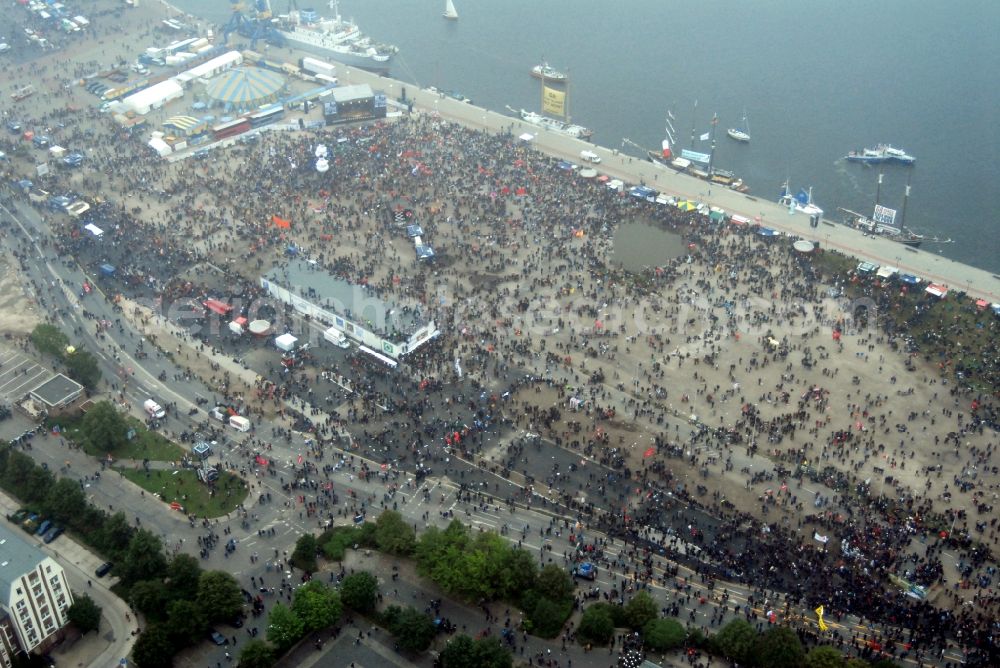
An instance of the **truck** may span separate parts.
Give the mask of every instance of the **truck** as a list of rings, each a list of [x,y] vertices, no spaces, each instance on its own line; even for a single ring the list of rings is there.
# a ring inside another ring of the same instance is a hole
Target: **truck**
[[[598,164],[601,162],[601,158],[594,152],[589,150],[583,150],[580,154],[580,160],[594,164]]]
[[[302,71],[312,74],[322,74],[331,77],[336,77],[336,68],[333,64],[317,59],[309,57],[301,57],[299,63]]]
[[[165,417],[165,410],[157,402],[150,398],[145,401],[143,405],[144,410],[150,418],[159,419]]]
[[[229,418],[229,425],[241,432],[246,432],[250,430],[251,424],[248,418],[238,415],[234,415]]]
[[[324,339],[329,342],[338,347],[346,349],[350,346],[350,344],[343,332],[334,327],[331,327],[324,331]]]

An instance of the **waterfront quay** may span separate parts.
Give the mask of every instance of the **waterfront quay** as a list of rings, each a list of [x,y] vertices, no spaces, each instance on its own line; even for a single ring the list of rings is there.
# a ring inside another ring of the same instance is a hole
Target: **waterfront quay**
[[[823,249],[836,250],[864,261],[898,268],[900,272],[914,274],[925,281],[947,285],[950,289],[963,291],[973,298],[981,298],[994,303],[1000,302],[1000,275],[949,259],[931,251],[911,248],[883,237],[873,237],[845,225],[823,220],[817,228],[810,227],[808,215],[790,211],[775,201],[781,184],[753,184],[757,194],[744,194],[682,174],[620,151],[543,130],[517,119],[400,81],[355,68],[341,67],[339,74],[342,82],[351,84],[366,83],[385,92],[390,99],[398,100],[405,89],[406,99],[417,110],[436,112],[444,118],[491,132],[529,133],[533,135],[532,146],[554,157],[578,162],[581,150],[592,150],[601,157],[598,171],[631,185],[645,184],[663,193],[720,207],[728,214],[738,214],[788,235],[812,241]]]

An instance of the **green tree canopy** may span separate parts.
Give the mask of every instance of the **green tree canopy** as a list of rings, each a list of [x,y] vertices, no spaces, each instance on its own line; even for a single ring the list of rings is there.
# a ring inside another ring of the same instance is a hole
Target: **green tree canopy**
[[[873,668],[873,664],[870,664],[866,661],[862,659],[854,657],[847,660],[844,668]],[[891,668],[896,668],[894,663]]]
[[[686,636],[686,629],[674,618],[650,619],[642,629],[644,645],[652,650],[661,652],[676,649],[683,646]]]
[[[142,580],[134,584],[129,591],[129,599],[134,607],[148,617],[155,619],[163,619],[166,609],[166,604],[169,597],[166,585],[161,580]]]
[[[267,639],[274,644],[279,653],[283,653],[294,645],[304,635],[304,625],[302,621],[290,608],[279,602],[272,607],[268,620]]]
[[[754,653],[757,664],[771,668],[800,668],[804,661],[805,653],[798,637],[790,628],[782,626],[773,626],[759,636],[755,646]]]
[[[844,668],[845,663],[845,659],[842,653],[836,649],[830,646],[817,646],[808,652],[805,659],[805,668]]]
[[[349,575],[342,580],[340,587],[340,596],[344,605],[358,612],[367,613],[374,611],[377,602],[378,584],[375,576],[363,571]]]
[[[624,607],[624,613],[626,622],[633,630],[642,630],[648,622],[657,618],[658,614],[658,608],[656,603],[646,591],[639,591]]]
[[[406,522],[399,512],[387,510],[382,512],[375,524],[375,539],[379,550],[391,554],[407,556],[413,553],[416,545],[416,538],[413,526]]]
[[[427,649],[436,634],[436,629],[431,619],[425,614],[411,607],[407,607],[388,615],[392,619],[389,629],[402,649],[408,652],[418,652]]]
[[[73,603],[67,611],[67,616],[70,622],[84,635],[90,631],[98,631],[99,629],[102,609],[86,594],[76,596]]]
[[[175,646],[179,649],[198,642],[204,639],[208,626],[205,614],[200,606],[194,600],[175,599],[167,605],[167,620],[165,624],[165,629]]]
[[[87,506],[87,500],[79,483],[71,478],[65,477],[57,480],[50,488],[46,498],[45,505],[53,520],[59,524],[64,526],[68,524],[75,518],[79,516],[81,509]]]
[[[465,635],[458,635],[449,641],[440,655],[443,668],[512,668],[512,656],[496,637],[486,637],[474,640]]]
[[[116,565],[116,572],[124,585],[128,587],[142,580],[162,579],[166,572],[167,562],[162,543],[159,537],[144,529],[139,529],[132,535],[123,559]]]
[[[93,405],[84,416],[79,427],[81,437],[91,448],[106,452],[111,452],[127,444],[127,434],[129,427],[123,415],[108,401],[100,401]]]
[[[36,326],[31,333],[29,338],[37,349],[41,352],[62,359],[70,342],[67,336],[55,326],[47,323],[41,323]]]
[[[86,387],[92,389],[98,385],[101,379],[102,374],[96,357],[88,351],[84,350],[77,350],[70,354],[66,355],[64,359],[69,376]]]
[[[250,639],[243,647],[239,655],[239,668],[272,668],[276,660],[276,653],[273,646],[263,640],[257,639]]]
[[[206,571],[201,574],[198,584],[197,597],[197,602],[204,613],[209,623],[231,621],[240,613],[243,603],[242,593],[239,585],[235,578],[228,573],[220,571]]]
[[[313,579],[300,587],[295,592],[292,607],[293,611],[303,623],[306,631],[313,631],[325,629],[335,624],[342,614],[342,606],[339,594],[321,581]]]
[[[140,633],[133,648],[132,654],[135,662],[140,668],[171,668],[174,654],[174,648],[165,629],[160,624],[152,624]]]
[[[558,566],[550,564],[546,566],[539,572],[535,589],[541,596],[558,603],[573,597],[574,584],[572,579],[564,569]]]
[[[105,521],[100,529],[97,544],[103,548],[112,559],[118,561],[122,559],[135,531],[121,511],[113,515]]]
[[[758,637],[757,631],[745,620],[741,618],[732,620],[724,626],[720,630],[713,638],[713,643],[719,653],[728,658],[741,664],[749,664],[754,656],[754,646]]]
[[[537,558],[524,549],[511,546],[508,553],[507,564],[504,572],[501,597],[510,600],[517,600],[527,591],[536,587],[538,579],[538,573]]]
[[[187,553],[178,553],[169,562],[166,575],[169,591],[169,596],[173,599],[195,600],[197,596],[202,569],[197,559]]]
[[[586,608],[581,618],[578,629],[578,635],[582,640],[601,645],[607,644],[613,635],[615,629],[611,612],[607,603],[595,603]]]
[[[318,570],[317,557],[318,546],[316,537],[310,533],[302,535],[298,538],[293,552],[290,561],[293,566],[302,570],[308,573],[313,573]]]

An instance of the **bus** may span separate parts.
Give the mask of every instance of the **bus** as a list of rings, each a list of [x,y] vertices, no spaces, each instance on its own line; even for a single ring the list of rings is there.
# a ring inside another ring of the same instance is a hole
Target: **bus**
[[[280,106],[275,106],[268,109],[254,113],[248,116],[250,127],[254,129],[276,122],[284,117],[284,108]]]
[[[251,129],[251,122],[246,118],[239,118],[234,120],[216,125],[212,127],[212,135],[214,140],[218,140],[238,135],[246,132]]]

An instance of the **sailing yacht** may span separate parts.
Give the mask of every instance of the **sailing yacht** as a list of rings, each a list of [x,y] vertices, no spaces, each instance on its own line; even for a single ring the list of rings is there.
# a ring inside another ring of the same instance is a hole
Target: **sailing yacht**
[[[734,140],[745,143],[749,143],[751,138],[750,133],[749,126],[745,110],[744,110],[741,127],[735,128],[729,128],[727,131],[727,135]]]
[[[453,20],[457,20],[459,17],[453,2],[453,0],[446,0],[445,10],[442,16],[446,19]]]

